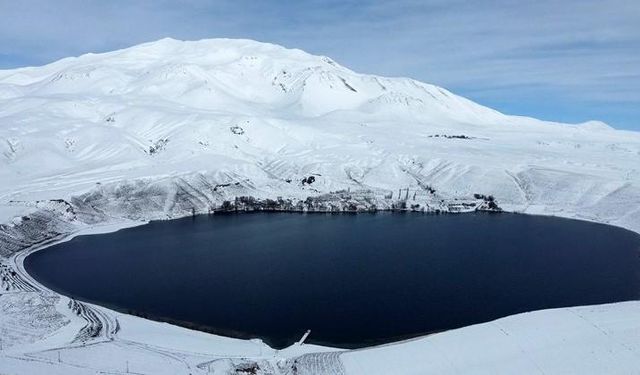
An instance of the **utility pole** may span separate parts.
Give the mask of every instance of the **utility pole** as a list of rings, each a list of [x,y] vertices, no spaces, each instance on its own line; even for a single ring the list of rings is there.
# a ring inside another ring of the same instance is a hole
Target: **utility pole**
[[[58,349],[57,354],[57,359],[58,363],[61,363],[60,349],[59,351]]]

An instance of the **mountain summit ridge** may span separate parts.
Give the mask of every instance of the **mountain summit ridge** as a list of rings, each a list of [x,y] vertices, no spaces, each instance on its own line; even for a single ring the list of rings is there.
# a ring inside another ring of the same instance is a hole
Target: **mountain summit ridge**
[[[298,49],[287,49],[278,45],[242,39],[206,39],[198,41],[182,41],[166,38],[115,51],[97,54],[87,54],[73,58],[63,59],[41,67],[24,68],[0,72],[0,98],[9,99],[22,96],[58,94],[107,95],[155,95],[163,99],[186,96],[186,100],[177,100],[182,104],[204,109],[222,109],[212,103],[222,101],[227,110],[234,100],[251,104],[266,105],[272,109],[285,109],[303,116],[317,116],[341,110],[372,112],[389,110],[396,116],[409,106],[412,116],[436,116],[452,117],[461,121],[483,122],[490,118],[494,122],[502,116],[498,112],[458,96],[440,87],[405,78],[390,78],[356,73],[325,56],[312,55]]]
[[[163,191],[161,210],[168,218],[175,214],[176,200],[187,181],[204,212],[221,199],[233,199],[231,190],[200,191],[193,186],[239,186],[232,193],[272,199],[279,196],[300,199],[340,191],[366,191],[379,206],[394,204],[384,197],[397,197],[401,189],[420,209],[435,210],[480,196],[493,195],[504,209],[578,217],[613,223],[632,229],[640,229],[639,211],[631,204],[611,210],[640,196],[639,180],[640,134],[614,130],[599,122],[568,125],[503,114],[472,102],[439,87],[407,78],[391,78],[357,73],[327,58],[256,41],[219,39],[190,42],[165,39],[116,51],[65,59],[40,67],[0,71],[0,182],[0,215],[4,203],[70,198],[86,192],[107,189],[120,197],[119,186],[145,185],[151,191]]]

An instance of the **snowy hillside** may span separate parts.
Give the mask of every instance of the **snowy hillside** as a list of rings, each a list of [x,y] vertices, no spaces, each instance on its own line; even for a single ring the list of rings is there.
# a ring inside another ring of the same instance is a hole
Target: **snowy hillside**
[[[205,179],[214,185],[241,181],[253,196],[305,196],[343,189],[370,189],[384,195],[402,189],[423,192],[428,184],[443,198],[468,197],[475,193],[493,194],[505,208],[578,216],[640,230],[640,208],[628,202],[640,202],[640,134],[616,131],[595,122],[570,126],[499,114],[440,88],[405,78],[388,78],[358,74],[324,57],[247,40],[208,40],[189,42],[166,39],[114,52],[69,58],[42,67],[18,69],[0,72],[1,202],[65,198],[108,183],[158,176],[181,176],[190,180]],[[299,183],[310,174],[316,177],[311,187]],[[185,176],[198,172],[205,176]],[[4,208],[9,215],[16,209]]]
[[[640,303],[617,304],[591,309],[563,309],[520,316],[379,349],[342,353],[304,354],[328,350],[311,346],[296,347],[285,353],[275,353],[263,344],[216,337],[130,317],[87,304],[78,305],[39,286],[22,268],[21,261],[28,252],[82,231],[111,230],[157,218],[170,218],[228,208],[268,207],[301,210],[366,210],[394,208],[454,212],[493,208],[494,200],[504,210],[578,218],[617,225],[640,232],[640,133],[615,130],[598,121],[568,125],[502,114],[458,96],[444,89],[407,78],[389,78],[356,73],[326,57],[247,40],[208,40],[189,42],[166,39],[117,51],[69,58],[44,66],[0,71],[0,224],[0,260],[3,292],[0,296],[0,330],[5,352],[0,348],[0,373],[32,373],[31,368],[50,373],[94,373],[98,371],[125,371],[122,362],[116,365],[84,346],[87,342],[102,346],[133,363],[147,363],[140,373],[174,373],[185,366],[191,374],[244,365],[240,357],[253,358],[276,373],[291,373],[296,356],[309,369],[325,368],[324,373],[387,373],[385,365],[420,373],[430,366],[445,366],[451,374],[464,369],[444,362],[406,364],[411,358],[443,350],[457,340],[470,343],[467,351],[461,349],[459,364],[495,374],[497,360],[509,364],[507,373],[564,370],[552,351],[543,350],[535,342],[547,340],[523,329],[551,322],[568,328],[548,341],[554,346],[571,339],[577,349],[569,354],[627,348],[624,356],[601,356],[571,369],[600,369],[618,363],[623,374],[640,354],[637,345],[630,345],[640,328],[638,318],[615,324],[620,314],[638,315]],[[499,350],[493,353],[481,344],[486,337],[500,342]],[[593,344],[602,333],[611,333],[608,344]],[[585,322],[594,330],[580,336]],[[68,353],[59,361],[55,350]],[[472,356],[483,352],[485,363]],[[162,340],[172,334],[172,345]],[[171,363],[166,369],[156,361]]]

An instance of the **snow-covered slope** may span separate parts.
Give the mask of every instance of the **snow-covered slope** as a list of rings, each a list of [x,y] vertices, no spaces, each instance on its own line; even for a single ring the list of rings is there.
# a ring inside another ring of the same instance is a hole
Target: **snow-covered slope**
[[[189,42],[166,39],[122,50],[64,59],[45,66],[0,71],[0,224],[0,262],[6,293],[0,295],[0,329],[12,356],[0,356],[0,372],[29,373],[41,368],[62,373],[124,370],[81,346],[94,340],[133,361],[152,364],[138,372],[157,373],[156,362],[144,359],[149,356],[174,363],[166,372],[185,366],[191,373],[204,373],[214,366],[243,366],[238,357],[250,357],[285,374],[297,365],[286,359],[298,356],[298,367],[331,369],[323,373],[371,373],[373,365],[383,374],[386,365],[420,374],[433,366],[450,366],[448,372],[475,368],[498,373],[495,361],[504,361],[506,372],[567,369],[554,361],[555,351],[521,349],[530,339],[542,343],[546,338],[531,335],[521,327],[561,324],[567,331],[547,341],[555,346],[567,339],[581,342],[580,351],[629,349],[620,363],[628,365],[639,349],[627,345],[640,328],[637,318],[617,324],[586,319],[596,329],[583,337],[571,325],[583,322],[582,311],[600,318],[587,310],[561,310],[511,318],[500,323],[469,328],[372,351],[307,355],[322,348],[293,349],[286,354],[272,352],[261,344],[212,337],[116,314],[98,307],[76,305],[42,288],[20,269],[25,252],[61,238],[108,223],[118,227],[132,224],[131,220],[175,217],[232,206],[277,206],[281,208],[358,210],[380,208],[455,211],[489,207],[486,196],[493,195],[502,209],[595,220],[640,231],[640,133],[615,130],[600,122],[567,125],[502,114],[435,86],[404,78],[389,78],[356,73],[327,58],[255,41],[218,39]],[[461,341],[469,342],[469,350],[458,353],[463,360],[453,367],[442,361],[401,366],[413,356],[431,355]],[[640,308],[637,303],[602,307],[611,320]],[[486,338],[502,340],[498,352],[484,352],[485,362],[474,359]],[[72,366],[56,361],[56,351],[80,353]],[[591,343],[609,330],[617,335],[612,341]],[[185,339],[172,345],[159,340],[167,335]],[[618,361],[614,355],[592,364],[606,366]],[[241,196],[257,198],[258,202],[235,199]],[[122,323],[122,332],[111,332]],[[216,356],[206,347],[221,351]]]
[[[248,40],[208,40],[189,42],[166,39],[122,50],[64,59],[42,67],[0,71],[0,202],[64,198],[90,190],[96,185],[148,177],[184,175],[205,172],[213,184],[243,181],[259,196],[305,196],[342,189],[370,189],[384,195],[402,188],[422,192],[427,184],[444,197],[467,197],[474,193],[492,194],[507,208],[583,217],[640,230],[639,204],[640,200],[640,134],[617,131],[595,122],[578,125],[565,125],[500,114],[435,86],[404,78],[388,78],[355,73],[328,58]],[[304,177],[317,175],[312,188],[299,183]]]

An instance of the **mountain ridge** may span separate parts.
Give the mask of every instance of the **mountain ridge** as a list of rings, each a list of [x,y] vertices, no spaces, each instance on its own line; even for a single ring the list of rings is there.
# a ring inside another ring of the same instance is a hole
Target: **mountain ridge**
[[[560,210],[566,216],[585,215],[596,221],[617,221],[626,228],[640,225],[630,207],[615,216],[605,208],[617,203],[618,195],[639,195],[637,162],[640,154],[640,134],[613,130],[599,122],[569,125],[507,115],[472,102],[439,87],[407,78],[391,78],[356,73],[328,58],[269,44],[246,40],[219,39],[188,42],[164,39],[116,51],[64,59],[44,66],[0,72],[0,179],[0,202],[66,198],[96,188],[97,184],[160,179],[201,172],[213,177],[212,185],[250,180],[251,190],[244,193],[265,197],[288,196],[300,199],[341,189],[368,190],[382,198],[399,189],[422,191],[430,198],[421,205],[471,197],[476,193],[493,195],[512,210]],[[552,188],[561,182],[571,187],[572,195],[567,196],[564,189]],[[310,175],[317,176],[312,186],[300,183]]]
[[[161,59],[182,53],[193,54],[196,50],[196,63],[183,63],[193,66],[205,56],[200,52],[215,50],[233,51],[237,58],[252,58],[250,52],[268,55],[278,54],[294,61],[310,64],[307,68],[320,68],[330,66],[349,75],[356,75],[366,77],[381,86],[386,87],[379,80],[390,80],[424,87],[431,96],[440,94],[450,97],[479,109],[498,116],[518,117],[540,121],[529,117],[505,115],[493,109],[471,101],[463,97],[454,94],[442,87],[426,83],[405,77],[386,77],[377,75],[356,73],[326,56],[310,54],[300,49],[288,48],[275,44],[245,39],[218,38],[189,41],[180,40],[167,37],[156,41],[147,42],[113,51],[97,53],[88,53],[73,57],[64,58],[44,65],[0,70],[0,83],[22,86],[37,82],[38,78],[32,77],[33,73],[47,76],[47,71],[54,70],[48,74],[55,74],[51,79],[56,80],[73,77],[59,70],[67,65],[80,65],[87,70],[74,72],[76,77],[91,74],[90,64],[113,60],[132,59],[140,61],[145,61],[151,64]],[[20,96],[24,93],[17,93],[10,88],[6,87],[0,89],[0,99]],[[405,94],[401,101],[415,101],[415,97]],[[368,101],[385,100],[381,97],[368,98]],[[397,98],[399,93],[391,91],[390,95]],[[349,83],[345,83],[345,87],[353,89]],[[282,82],[277,82],[281,87],[286,90]],[[542,121],[546,123],[557,123],[552,121]],[[277,56],[271,56],[275,61]],[[231,55],[226,56],[232,60]],[[278,77],[274,77],[274,82]]]
[[[0,71],[0,83],[4,86],[0,95],[5,98],[56,93],[96,93],[81,89],[83,82],[91,84],[91,88],[101,89],[99,94],[131,94],[132,87],[137,87],[143,94],[156,93],[168,98],[168,92],[177,89],[183,94],[192,94],[195,90],[200,98],[211,92],[231,93],[242,100],[259,104],[280,104],[283,95],[289,97],[299,93],[303,115],[317,116],[336,110],[359,110],[359,106],[371,107],[371,103],[419,103],[442,110],[452,107],[472,115],[477,112],[483,115],[500,116],[498,112],[464,99],[436,86],[401,77],[395,78],[358,74],[326,57],[311,55],[301,50],[248,40],[210,39],[188,42],[166,38],[161,40],[101,54],[86,54],[78,57],[63,59],[44,66]],[[246,84],[245,75],[252,79],[253,89],[241,93],[237,85]],[[163,92],[159,81],[169,81],[174,85]],[[77,81],[70,87],[64,87],[67,81]],[[235,87],[229,82],[238,82]]]

